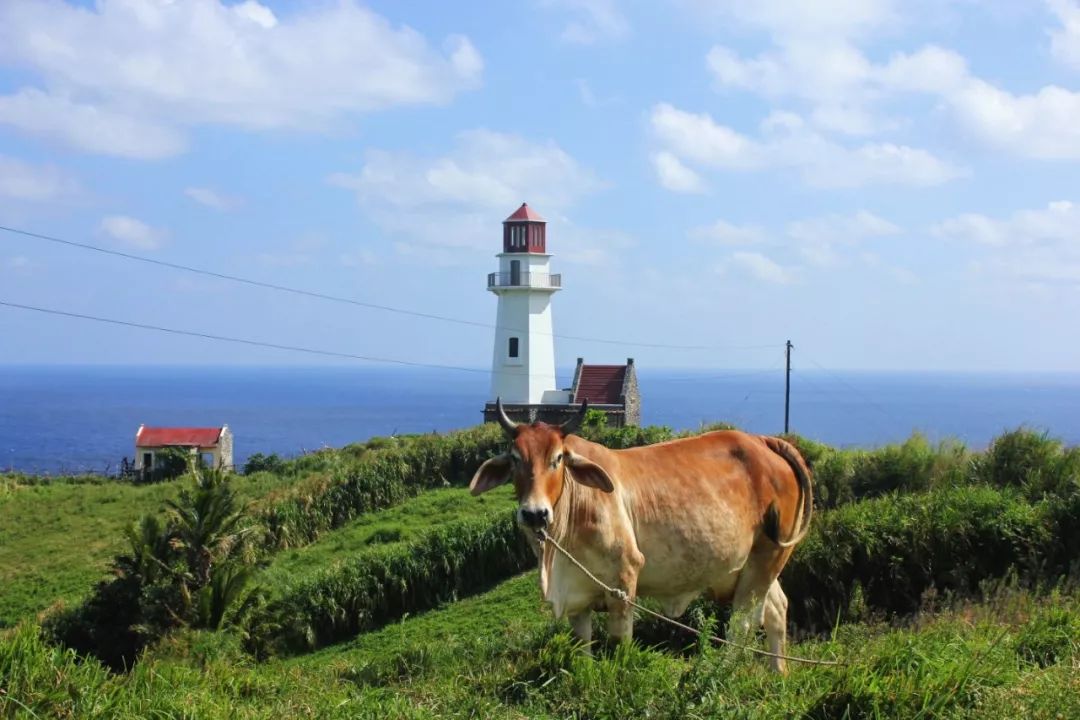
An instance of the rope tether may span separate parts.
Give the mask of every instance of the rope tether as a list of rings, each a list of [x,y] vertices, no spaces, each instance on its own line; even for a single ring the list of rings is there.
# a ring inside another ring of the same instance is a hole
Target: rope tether
[[[699,636],[704,636],[717,643],[726,645],[760,655],[780,659],[807,664],[829,666],[838,666],[842,664],[838,661],[818,660],[798,657],[775,653],[741,644],[703,632],[652,610],[630,599],[628,593],[622,589],[609,586],[600,580],[547,533],[546,529],[542,528],[536,531],[538,539],[541,543],[550,542],[561,554],[595,583],[610,595],[648,615],[655,617],[672,625]]]

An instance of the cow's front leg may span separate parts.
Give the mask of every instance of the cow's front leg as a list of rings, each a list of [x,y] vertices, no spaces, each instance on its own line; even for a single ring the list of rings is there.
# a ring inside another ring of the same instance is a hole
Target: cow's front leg
[[[609,635],[613,643],[618,643],[631,640],[633,631],[634,609],[628,602],[617,597],[609,597],[607,602],[608,612],[607,626]],[[617,587],[625,592],[629,600],[635,600],[638,574],[644,563],[644,557],[638,552],[634,552],[632,556],[625,560],[623,569],[619,575],[619,582]]]
[[[633,608],[628,603],[613,597],[608,604],[607,630],[612,643],[617,644],[632,639],[633,623]]]
[[[589,608],[577,614],[569,616],[569,618],[574,636],[583,644],[585,652],[591,654],[592,650],[591,646],[592,634],[592,612]]]

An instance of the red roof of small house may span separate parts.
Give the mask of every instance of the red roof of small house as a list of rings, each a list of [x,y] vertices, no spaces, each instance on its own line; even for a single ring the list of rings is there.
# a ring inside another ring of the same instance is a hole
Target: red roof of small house
[[[520,207],[503,222],[524,221],[545,222],[542,217],[524,202]]]
[[[136,445],[140,447],[161,447],[170,446],[193,447],[207,447],[217,445],[221,434],[221,428],[177,428],[149,427],[143,426],[137,434]]]
[[[618,404],[622,402],[622,391],[627,369],[626,365],[586,365],[582,364],[580,373],[575,390],[574,399],[576,403],[587,399],[592,404]]]

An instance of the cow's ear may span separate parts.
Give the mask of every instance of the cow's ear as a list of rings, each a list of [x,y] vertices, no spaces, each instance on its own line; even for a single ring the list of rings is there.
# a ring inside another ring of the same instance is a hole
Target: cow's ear
[[[483,493],[507,482],[510,478],[512,464],[510,454],[503,454],[492,458],[482,464],[473,477],[469,486],[471,494],[475,496]]]
[[[614,485],[610,477],[601,466],[573,453],[567,453],[568,459],[568,468],[573,480],[587,486],[609,493],[614,491]]]

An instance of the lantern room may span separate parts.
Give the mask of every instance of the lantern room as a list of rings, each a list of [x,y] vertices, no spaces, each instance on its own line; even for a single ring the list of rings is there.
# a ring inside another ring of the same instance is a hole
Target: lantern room
[[[543,218],[526,204],[522,203],[520,207],[503,222],[503,253],[529,253],[546,254],[546,223]]]

